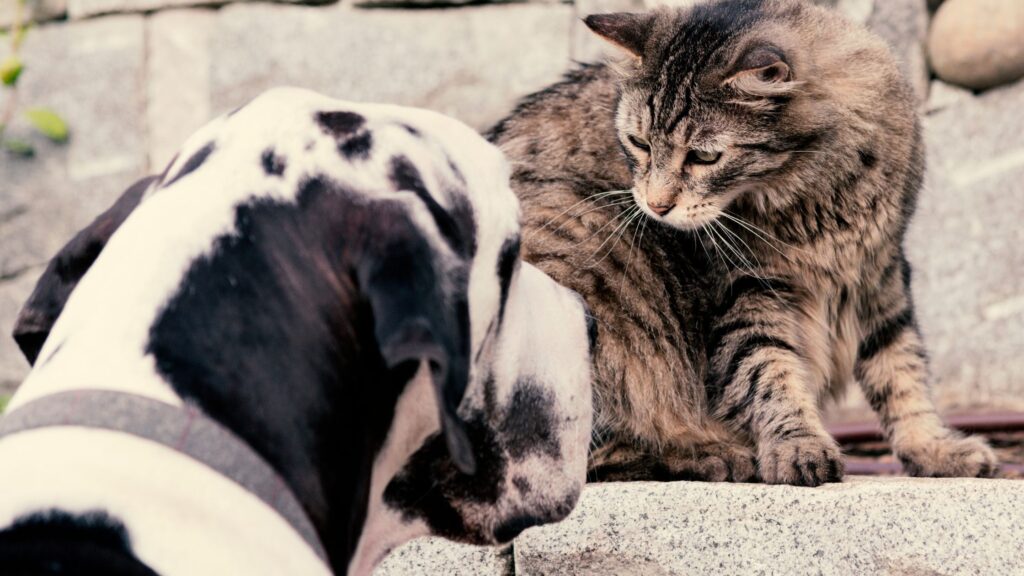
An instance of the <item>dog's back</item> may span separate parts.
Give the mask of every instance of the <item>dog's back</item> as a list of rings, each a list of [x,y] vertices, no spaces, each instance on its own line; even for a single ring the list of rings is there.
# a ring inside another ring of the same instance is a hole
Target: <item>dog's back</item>
[[[467,127],[435,113],[391,106],[351,104],[292,89],[278,89],[198,131],[162,174],[135,187],[53,259],[20,318],[15,335],[35,367],[10,404],[6,429],[0,421],[0,555],[16,552],[41,567],[70,525],[102,542],[121,525],[124,546],[102,548],[84,539],[83,549],[169,574],[232,573],[302,574],[368,572],[387,551],[408,537],[430,533],[478,543],[506,542],[526,527],[563,518],[572,509],[582,484],[590,422],[589,355],[583,302],[532,267],[520,274],[517,203],[508,186],[508,167],[500,153]],[[252,489],[252,466],[216,465],[215,449],[251,451],[271,490]],[[107,422],[86,425],[78,398],[89,398]],[[45,419],[45,427],[24,430],[13,416]],[[524,448],[522,438],[537,434],[545,439],[537,449]],[[431,484],[430,506],[416,493],[424,481]],[[281,513],[281,492],[299,503]],[[523,478],[545,489],[522,491]],[[115,524],[95,524],[98,512]]]

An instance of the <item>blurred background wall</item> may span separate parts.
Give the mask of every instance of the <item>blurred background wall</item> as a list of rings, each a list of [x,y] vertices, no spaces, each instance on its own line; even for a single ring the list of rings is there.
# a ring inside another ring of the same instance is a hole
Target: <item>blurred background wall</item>
[[[18,86],[21,106],[48,106],[63,116],[70,128],[70,140],[57,145],[38,135],[18,116],[6,134],[30,142],[37,151],[32,158],[0,152],[0,394],[10,394],[29,369],[8,336],[16,314],[50,256],[137,178],[162,169],[184,138],[213,116],[228,111],[273,85],[297,85],[345,99],[389,102],[436,109],[483,130],[509,111],[517,98],[557,80],[574,62],[600,59],[606,52],[579,21],[589,13],[645,9],[645,0],[578,0],[574,3],[549,2],[438,4],[425,0],[392,3],[346,0],[323,4],[178,0],[28,0],[28,14],[39,23],[29,31],[20,54],[26,65]],[[936,399],[944,411],[990,408],[1024,409],[1024,112],[1024,0],[818,0],[877,31],[892,45],[919,97],[929,150],[928,181],[909,240],[919,311],[932,356]],[[858,392],[833,415],[838,419],[868,418]],[[0,28],[9,26],[14,18],[17,0],[0,0]],[[0,63],[10,54],[9,38],[0,38]],[[11,92],[0,92],[0,111]]]

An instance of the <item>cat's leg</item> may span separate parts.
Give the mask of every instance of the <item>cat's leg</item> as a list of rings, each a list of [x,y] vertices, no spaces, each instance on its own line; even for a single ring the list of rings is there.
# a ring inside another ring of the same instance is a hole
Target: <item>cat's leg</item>
[[[815,382],[800,350],[803,338],[796,310],[804,300],[796,288],[781,280],[740,277],[731,284],[717,310],[715,323],[707,344],[710,363],[707,387],[709,405],[716,417],[734,429],[747,431],[756,441],[759,474],[766,483],[814,486],[842,479],[843,466],[839,447],[826,430],[820,416],[818,400],[823,384]]]
[[[718,482],[745,482],[754,480],[756,476],[756,466],[755,455],[752,449],[736,440],[720,440],[712,442],[700,443],[685,446],[677,445],[655,449],[636,442],[616,442],[599,447],[592,452],[588,481],[595,482],[628,481],[675,481],[680,480]]]
[[[991,476],[997,471],[997,461],[993,452],[981,438],[964,436],[946,427],[940,419],[927,391],[927,360],[909,292],[910,267],[903,261],[890,267],[884,274],[878,290],[866,295],[861,306],[862,341],[859,346],[855,374],[869,402],[878,415],[885,434],[909,475],[930,477]]]

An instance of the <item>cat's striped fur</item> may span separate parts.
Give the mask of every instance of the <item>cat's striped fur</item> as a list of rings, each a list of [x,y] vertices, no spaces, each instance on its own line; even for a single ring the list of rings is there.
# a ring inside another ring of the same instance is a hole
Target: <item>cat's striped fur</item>
[[[595,376],[596,436],[590,471],[595,479],[685,478],[817,485],[842,478],[841,452],[822,424],[819,408],[856,378],[876,411],[895,450],[910,474],[929,476],[986,476],[995,472],[995,456],[981,439],[963,437],[943,426],[928,395],[926,353],[916,326],[902,239],[921,184],[924,154],[912,94],[883,42],[832,13],[799,0],[719,0],[691,8],[590,17],[587,25],[631,54],[623,63],[582,66],[560,83],[528,98],[490,133],[514,163],[513,186],[521,199],[524,216],[523,256],[585,297],[599,323]]]

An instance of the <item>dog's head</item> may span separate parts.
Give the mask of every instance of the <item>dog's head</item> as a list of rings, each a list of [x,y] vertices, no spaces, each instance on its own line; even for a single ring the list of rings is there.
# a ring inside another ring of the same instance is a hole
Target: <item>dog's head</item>
[[[256,272],[231,260],[232,250],[251,250],[256,241],[291,243],[291,250],[266,245],[258,263],[273,262],[289,282],[273,282],[279,299],[309,301],[308,310],[293,310],[300,317],[352,286],[351,307],[309,319],[307,325],[325,326],[342,341],[371,342],[373,362],[387,371],[386,384],[398,383],[394,394],[360,394],[360,398],[389,398],[392,405],[359,407],[367,414],[389,414],[390,424],[359,443],[372,447],[372,470],[365,470],[365,516],[342,546],[352,572],[365,573],[389,550],[408,538],[428,533],[486,545],[508,541],[528,526],[559,520],[572,510],[584,480],[591,419],[589,349],[592,339],[583,300],[519,258],[518,204],[509,186],[507,162],[496,149],[463,124],[435,113],[398,107],[344,103],[299,90],[278,90],[263,95],[240,111],[201,130],[160,176],[133,187],[106,213],[79,234],[52,260],[18,319],[13,335],[30,361],[52,358],[60,347],[46,340],[64,339],[84,317],[54,324],[64,307],[82,309],[89,299],[80,292],[102,292],[97,270],[110,270],[133,250],[128,234],[144,240],[152,230],[132,220],[160,221],[173,203],[190,194],[199,203],[225,185],[239,195],[232,212],[233,230],[188,258],[193,263],[172,293],[157,299],[145,349],[162,373],[205,354],[200,336],[174,328],[189,306],[224,283],[215,278],[216,266],[236,271],[241,283]],[[244,318],[224,312],[230,294],[221,295],[210,324]],[[331,279],[309,285],[304,278],[312,273]],[[251,314],[275,318],[272,307]],[[304,249],[301,267],[289,260]]]

